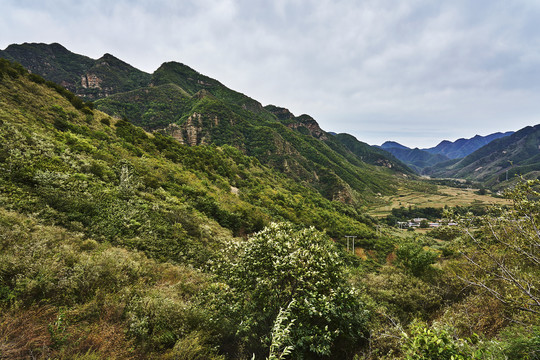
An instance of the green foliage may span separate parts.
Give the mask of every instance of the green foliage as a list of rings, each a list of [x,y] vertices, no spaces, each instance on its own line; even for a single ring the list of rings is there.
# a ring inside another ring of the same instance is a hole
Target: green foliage
[[[437,260],[438,254],[430,250],[425,250],[421,244],[417,242],[407,242],[399,245],[396,252],[398,263],[404,267],[408,271],[415,276],[420,276],[430,269],[432,264]]]
[[[471,351],[469,344],[476,342],[476,337],[471,340],[467,339],[454,339],[448,330],[433,327],[428,329],[422,322],[416,322],[411,325],[411,331],[410,335],[404,334],[405,342],[403,348],[406,360],[455,360],[478,359],[484,358],[480,352]]]
[[[401,322],[406,323],[410,321],[415,317],[421,317],[433,312],[441,306],[441,295],[430,284],[423,280],[402,272],[395,268],[389,266],[381,267],[380,272],[367,274],[362,280],[367,292],[376,302],[380,306],[386,308],[382,312],[396,318]]]
[[[290,357],[297,359],[316,356],[346,356],[342,351],[360,341],[364,337],[368,315],[355,290],[347,284],[343,275],[343,263],[332,242],[323,234],[313,229],[298,229],[289,224],[273,224],[251,237],[238,251],[238,260],[231,266],[224,264],[219,268],[223,281],[229,285],[233,301],[223,299],[224,305],[228,307],[236,323],[240,324],[237,333],[248,354],[254,353],[261,358],[271,345],[272,327],[282,307],[288,306],[292,323],[288,337],[290,341],[282,345],[295,347]]]
[[[502,346],[502,353],[510,360],[524,359],[529,360],[536,360],[540,359],[540,328],[537,326],[528,328],[519,326],[514,326],[503,331],[501,344]]]
[[[461,228],[457,226],[438,226],[440,227],[434,228],[428,233],[431,237],[439,239],[448,241],[453,240],[457,238],[462,235],[463,235],[463,232]]]
[[[290,320],[290,307],[295,303],[293,299],[286,309],[280,309],[273,326],[269,353],[268,360],[281,360],[286,358],[294,350],[294,346],[290,344],[292,341],[290,337],[291,329],[296,319]],[[286,325],[283,324],[287,321]]]

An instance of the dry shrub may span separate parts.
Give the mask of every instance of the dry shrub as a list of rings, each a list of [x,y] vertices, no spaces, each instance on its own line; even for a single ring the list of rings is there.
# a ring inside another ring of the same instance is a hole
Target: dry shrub
[[[456,329],[458,337],[470,337],[473,333],[482,334],[491,337],[498,333],[507,323],[504,312],[504,306],[497,300],[487,294],[478,294],[469,296],[462,301],[454,304],[448,309],[444,313],[439,322],[447,324]]]
[[[121,323],[114,323],[103,320],[86,327],[80,326],[72,328],[69,340],[69,344],[66,348],[62,349],[62,357],[67,359],[76,357],[81,358],[91,355],[95,356],[100,359],[132,359],[138,356],[133,350],[133,345],[125,336],[125,329]]]
[[[356,247],[358,248],[355,248],[355,255],[359,257],[359,258],[363,260],[367,260],[368,258],[367,253],[366,255],[365,249]]]
[[[27,309],[3,313],[0,317],[0,358],[11,359],[24,359],[28,358],[37,359],[44,359],[49,357],[51,350],[51,337],[47,326],[54,321],[56,314],[56,310],[48,306],[34,307]]]

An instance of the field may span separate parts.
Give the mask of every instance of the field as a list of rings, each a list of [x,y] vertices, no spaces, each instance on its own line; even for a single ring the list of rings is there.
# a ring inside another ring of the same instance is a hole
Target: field
[[[407,207],[411,206],[420,208],[427,207],[441,208],[446,205],[450,207],[457,206],[482,205],[495,204],[507,204],[509,201],[503,198],[494,197],[490,195],[479,195],[475,193],[476,189],[467,189],[442,186],[438,186],[438,191],[435,193],[427,193],[405,189],[396,195],[385,196],[382,198],[383,204],[370,208],[368,211],[371,216],[378,217],[383,217],[390,214],[392,208]]]

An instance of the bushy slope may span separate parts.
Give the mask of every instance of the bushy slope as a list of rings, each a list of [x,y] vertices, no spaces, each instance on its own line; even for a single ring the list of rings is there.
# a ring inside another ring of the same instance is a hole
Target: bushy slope
[[[102,98],[96,102],[96,107],[112,115],[127,119],[149,131],[158,131],[172,136],[181,142],[192,146],[201,144],[232,145],[247,155],[255,157],[264,164],[270,166],[296,181],[308,184],[327,198],[357,204],[372,200],[377,193],[387,194],[393,193],[397,187],[396,175],[405,169],[396,159],[384,159],[384,155],[375,151],[369,156],[370,148],[363,148],[361,157],[353,151],[319,128],[315,120],[307,115],[294,116],[286,121],[279,120],[272,107],[263,107],[256,100],[228,88],[219,82],[197,72],[186,65],[174,62],[165,63],[150,76],[107,54],[97,61],[71,53],[60,45],[25,44],[10,46],[1,54],[33,66],[33,72],[54,76],[54,80],[91,99]],[[65,61],[56,61],[59,53]],[[43,68],[35,64],[49,64]],[[80,58],[82,63],[74,67]]]
[[[287,225],[288,231],[303,233],[302,227],[312,225],[337,238],[353,233],[358,235],[360,244],[373,245],[372,221],[347,205],[327,200],[311,189],[296,183],[229,146],[187,146],[158,133],[151,135],[123,120],[114,120],[102,112],[74,108],[64,91],[28,74],[24,68],[0,61],[0,245],[0,350],[2,356],[23,357],[27,356],[69,358],[85,356],[89,358],[174,358],[181,356],[222,359],[217,353],[218,347],[232,358],[238,358],[237,316],[228,291],[226,273],[221,281],[212,280],[203,271],[217,264],[225,265],[222,253],[231,246],[243,243],[238,237],[261,229],[271,221],[288,221],[301,226]],[[315,245],[308,236],[302,241],[315,248],[319,242],[332,251],[328,258],[336,263],[331,280],[340,279],[346,296],[350,293],[337,258],[337,245],[324,234],[312,229],[319,241]],[[296,308],[311,322],[310,309],[301,302]],[[272,324],[264,324],[258,330],[268,334]],[[337,306],[350,306],[340,302],[340,294],[334,301]],[[304,272],[302,258],[298,259],[299,272]],[[256,342],[257,351],[265,351],[266,347]],[[340,319],[340,314],[333,314],[331,323]],[[245,294],[239,288],[235,296],[241,297]],[[309,289],[311,282],[306,282],[301,289]],[[313,331],[308,326],[300,335]],[[293,287],[286,287],[293,294],[298,294]],[[326,269],[326,263],[318,263],[319,268]],[[326,285],[321,291],[329,293],[330,288]],[[236,276],[244,276],[240,267]],[[271,319],[278,314],[265,314]]]
[[[476,359],[501,357],[519,359],[533,356],[540,338],[537,328],[524,326],[538,324],[538,314],[523,315],[538,297],[536,254],[529,258],[527,241],[536,239],[537,200],[527,200],[532,188],[517,189],[514,198],[520,201],[508,213],[501,209],[478,230],[477,239],[452,239],[462,233],[459,229],[442,242],[426,236],[398,234],[382,227],[378,236],[374,236],[371,221],[352,207],[325,199],[312,189],[293,181],[230,146],[187,146],[159,133],[150,134],[124,120],[114,120],[55,84],[47,82],[19,66],[0,59],[0,357],[47,359],[189,359],[230,360],[276,358],[286,353],[293,360],[313,359],[450,358]],[[498,264],[515,279],[524,279],[529,286],[492,276]],[[358,236],[353,254],[344,251],[341,240],[344,234]],[[516,235],[508,253],[496,243],[509,230]],[[511,302],[500,302],[485,291],[486,285]],[[464,250],[479,263],[470,264],[458,254]],[[470,278],[484,286],[477,290],[462,280]],[[249,237],[244,236],[276,220],[290,223],[273,223]],[[520,324],[501,332],[513,319]],[[504,226],[493,229],[493,224],[502,221]],[[493,264],[500,252],[503,262]],[[326,233],[305,226],[313,225]]]
[[[22,69],[9,68],[2,74],[0,118],[1,123],[2,205],[19,211],[42,212],[42,216],[69,228],[83,227],[90,236],[115,241],[120,238],[136,247],[145,248],[151,242],[172,238],[179,239],[174,246],[186,241],[209,241],[216,238],[249,233],[260,228],[272,219],[283,219],[298,223],[312,224],[336,236],[355,230],[369,237],[368,221],[351,207],[329,201],[308,187],[302,186],[263,166],[254,158],[246,157],[233,147],[199,146],[189,147],[158,133],[151,135],[123,120],[115,120],[97,111],[90,113],[78,110],[55,90],[31,81]],[[166,251],[163,243],[160,251],[169,256],[183,250]]]

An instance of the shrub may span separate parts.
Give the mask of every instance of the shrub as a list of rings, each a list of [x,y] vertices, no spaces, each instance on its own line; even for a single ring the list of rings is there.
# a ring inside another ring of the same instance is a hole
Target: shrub
[[[398,263],[415,276],[419,276],[425,273],[437,259],[438,254],[429,250],[424,250],[421,244],[413,242],[407,242],[409,243],[404,243],[399,246],[396,252]]]
[[[345,278],[342,260],[333,242],[325,235],[312,228],[308,229],[300,229],[288,224],[274,224],[251,237],[242,247],[238,260],[230,267],[223,266],[218,270],[231,288],[232,304],[230,298],[223,298],[223,304],[227,307],[238,325],[237,333],[248,354],[253,353],[262,358],[267,353],[271,343],[271,333],[273,324],[279,313],[281,308],[289,306],[290,318],[294,323],[290,329],[290,342],[282,345],[290,345],[295,347],[290,357],[297,359],[306,357],[329,356],[340,358],[346,358],[344,351],[356,345],[364,336],[368,315],[355,290],[348,285]]]
[[[422,323],[416,322],[411,325],[411,335],[404,335],[405,341],[403,348],[406,360],[458,360],[481,359],[483,358],[480,353],[472,351],[469,345],[477,339],[473,337],[473,341],[466,339],[456,339],[451,336],[448,330],[434,327],[429,329]]]

